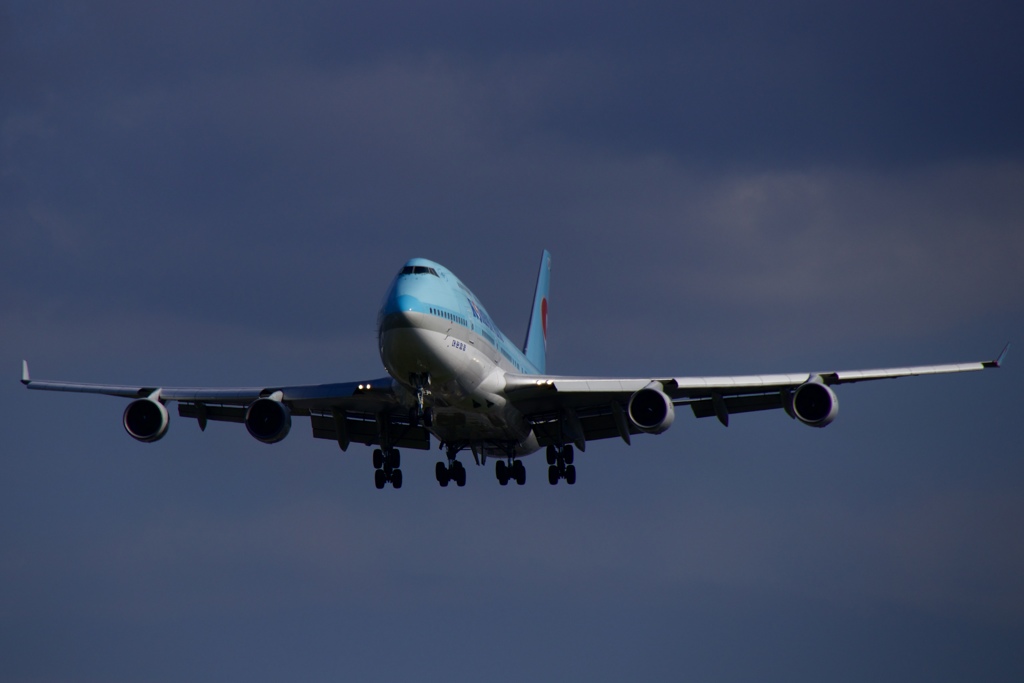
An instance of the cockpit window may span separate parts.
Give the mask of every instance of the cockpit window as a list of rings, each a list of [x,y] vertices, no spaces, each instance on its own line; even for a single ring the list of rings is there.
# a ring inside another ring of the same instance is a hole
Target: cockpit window
[[[401,271],[400,275],[417,274],[429,274],[439,278],[439,276],[435,269],[431,267],[421,266],[405,266]]]

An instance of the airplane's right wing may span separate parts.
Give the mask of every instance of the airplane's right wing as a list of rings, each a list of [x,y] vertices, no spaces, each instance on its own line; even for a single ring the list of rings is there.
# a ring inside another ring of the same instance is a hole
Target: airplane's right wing
[[[573,443],[582,451],[587,441],[618,436],[628,443],[634,433],[662,433],[673,423],[675,406],[689,406],[696,417],[717,417],[726,427],[732,414],[783,408],[791,417],[811,426],[824,427],[835,418],[839,401],[830,387],[847,383],[925,375],[970,372],[999,367],[1008,351],[1008,344],[996,360],[970,363],[864,370],[736,376],[619,378],[521,375],[506,375],[506,395],[531,423],[541,445]]]
[[[21,382],[29,389],[38,390],[98,394],[133,399],[124,413],[124,425],[129,434],[141,441],[157,441],[166,433],[170,421],[165,403],[178,402],[178,416],[196,419],[201,429],[205,429],[208,421],[243,423],[255,438],[270,444],[283,439],[290,429],[292,416],[310,416],[313,437],[334,440],[345,450],[350,443],[380,444],[383,434],[391,446],[428,450],[430,443],[428,430],[410,421],[407,409],[401,408],[394,381],[389,377],[361,381],[312,385],[252,387],[168,387],[157,385],[114,385],[31,379],[27,362],[23,361]]]

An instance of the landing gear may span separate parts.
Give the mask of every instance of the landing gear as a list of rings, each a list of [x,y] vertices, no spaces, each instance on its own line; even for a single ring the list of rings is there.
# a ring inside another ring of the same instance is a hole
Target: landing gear
[[[449,446],[446,453],[448,462],[447,465],[443,462],[438,462],[435,467],[435,476],[440,486],[447,487],[449,481],[454,481],[457,486],[461,487],[465,486],[466,480],[466,470],[462,463],[456,459],[459,449],[459,447]]]
[[[576,470],[573,464],[574,460],[574,450],[571,445],[557,446],[553,445],[549,445],[546,452],[546,456],[549,467],[548,470],[548,480],[551,485],[556,485],[560,479],[564,479],[568,485],[574,485],[576,481]]]
[[[502,486],[506,486],[510,479],[516,481],[517,485],[524,486],[526,479],[526,472],[523,463],[510,457],[508,464],[503,460],[498,460],[495,469],[497,479]]]
[[[401,488],[403,479],[402,473],[400,469],[400,454],[398,450],[393,448],[375,449],[373,453],[373,464],[375,469],[374,482],[377,489],[383,489],[389,481],[395,489]]]
[[[414,406],[409,413],[409,421],[412,426],[421,425],[426,428],[432,427],[434,417],[432,408],[428,407],[421,410],[419,407]]]
[[[447,487],[449,481],[454,481],[457,486],[461,487],[465,486],[466,480],[466,470],[462,463],[457,460],[453,460],[447,467],[444,462],[438,462],[435,467],[435,476],[440,486]]]
[[[412,410],[412,418],[411,422],[414,424],[420,424],[429,429],[433,423],[433,409],[425,406],[426,395],[430,392],[427,388],[430,383],[430,378],[428,373],[421,374],[412,374],[410,377],[411,384],[415,387],[415,397],[416,403]]]

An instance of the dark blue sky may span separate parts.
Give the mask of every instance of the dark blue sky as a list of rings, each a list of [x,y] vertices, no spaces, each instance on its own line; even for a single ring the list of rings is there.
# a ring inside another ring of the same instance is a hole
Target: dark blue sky
[[[372,5],[180,2],[160,8],[125,2],[0,4],[0,356],[9,380],[0,384],[4,431],[0,467],[0,679],[12,681],[430,680],[1017,681],[1024,675],[1024,446],[1019,385],[1024,319],[1024,51],[1019,36],[1024,12],[1010,3],[861,2],[843,6],[785,0],[775,3],[379,2]],[[592,444],[579,460],[579,484],[550,488],[532,458],[526,487],[500,488],[491,469],[471,468],[465,490],[439,489],[433,479],[434,454],[405,454],[403,490],[375,491],[368,449],[314,441],[300,418],[287,441],[268,448],[236,425],[214,424],[204,433],[177,416],[162,442],[140,445],[123,433],[119,399],[26,392],[17,381],[22,357],[40,378],[135,383],[246,385],[334,381],[380,375],[373,323],[392,274],[413,255],[444,262],[475,291],[510,337],[523,335],[541,249],[554,254],[549,369],[559,373],[643,375],[809,371],[980,360],[1018,342],[1002,371],[841,387],[839,419],[825,430],[806,429],[780,414],[740,415],[729,428],[682,413],[666,435]]]

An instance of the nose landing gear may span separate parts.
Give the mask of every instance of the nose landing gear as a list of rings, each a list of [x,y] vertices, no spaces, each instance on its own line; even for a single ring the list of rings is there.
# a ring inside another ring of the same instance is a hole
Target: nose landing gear
[[[415,388],[415,404],[412,410],[412,417],[411,421],[413,425],[422,423],[423,427],[430,428],[433,423],[433,409],[425,405],[426,399],[429,392],[430,378],[428,373],[410,375],[410,382]]]

